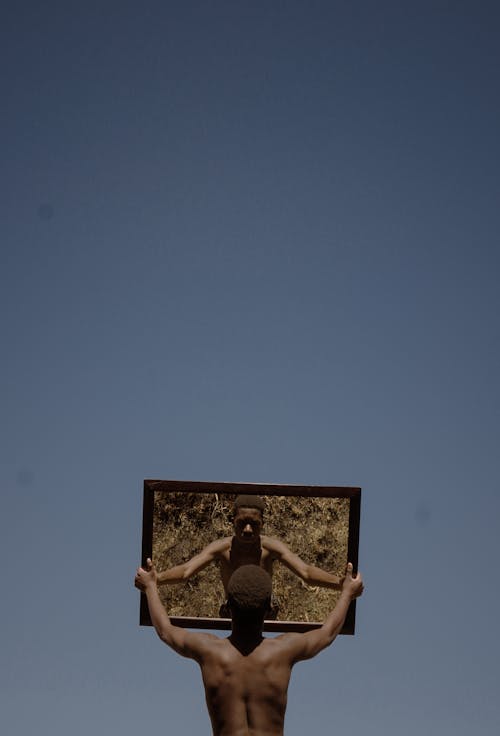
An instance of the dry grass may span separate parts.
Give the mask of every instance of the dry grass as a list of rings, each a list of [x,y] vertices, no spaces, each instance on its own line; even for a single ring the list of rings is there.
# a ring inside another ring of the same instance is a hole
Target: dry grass
[[[266,505],[263,533],[282,540],[305,561],[337,575],[343,575],[347,560],[349,499],[285,496],[264,496]],[[179,493],[155,493],[153,536],[153,557],[160,571],[187,560],[215,539],[232,535],[232,511],[234,496],[229,494]],[[339,593],[328,589],[310,587],[279,563],[275,563],[273,575],[273,591],[279,602],[279,620],[314,622],[322,621],[335,604]],[[217,566],[213,564],[183,584],[163,586],[159,592],[171,616],[218,617],[219,606],[224,600],[224,592]]]

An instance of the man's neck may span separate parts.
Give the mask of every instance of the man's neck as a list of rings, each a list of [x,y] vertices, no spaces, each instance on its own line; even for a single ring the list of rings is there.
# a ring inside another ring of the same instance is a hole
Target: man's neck
[[[246,656],[252,652],[263,640],[262,631],[262,622],[255,624],[250,624],[246,621],[240,622],[233,620],[232,625],[232,632],[228,639],[234,647],[242,654]]]

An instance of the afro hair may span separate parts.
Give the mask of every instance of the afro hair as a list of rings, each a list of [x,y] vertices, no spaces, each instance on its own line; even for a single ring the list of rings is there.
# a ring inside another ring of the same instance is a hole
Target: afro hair
[[[256,565],[243,565],[236,570],[230,578],[227,591],[229,602],[237,607],[238,611],[257,611],[265,607],[269,602],[272,592],[272,583],[270,575],[260,567]]]

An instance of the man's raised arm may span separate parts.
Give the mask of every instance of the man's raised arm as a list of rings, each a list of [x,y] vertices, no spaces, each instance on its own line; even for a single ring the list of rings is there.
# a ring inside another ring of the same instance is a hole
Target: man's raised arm
[[[325,620],[321,628],[310,631],[303,634],[295,634],[285,635],[287,638],[286,645],[291,656],[292,664],[298,661],[308,659],[313,657],[333,642],[342,629],[351,601],[360,596],[363,592],[364,587],[362,578],[360,573],[353,577],[353,565],[348,562],[346,574],[342,586],[342,591],[335,607]]]
[[[160,639],[182,656],[198,660],[202,647],[203,639],[210,635],[197,634],[172,624],[158,594],[157,583],[157,574],[152,561],[148,558],[146,568],[138,567],[134,583],[136,588],[146,594],[152,623]]]
[[[222,551],[224,547],[228,544],[226,540],[222,539],[213,542],[208,545],[199,553],[186,562],[173,567],[157,574],[157,584],[159,585],[180,583],[185,581],[208,566],[211,562],[215,560]]]

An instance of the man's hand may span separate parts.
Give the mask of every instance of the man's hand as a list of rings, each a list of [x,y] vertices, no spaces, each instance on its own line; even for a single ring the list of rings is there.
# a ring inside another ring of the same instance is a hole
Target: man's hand
[[[146,562],[146,568],[140,567],[137,570],[134,582],[136,588],[143,592],[146,592],[147,588],[151,586],[157,587],[157,574],[156,569],[151,559],[149,557]]]
[[[361,574],[358,572],[356,576],[353,576],[353,565],[349,562],[347,566],[345,577],[342,584],[342,591],[347,592],[352,599],[356,598],[362,595],[364,588],[364,586]]]

